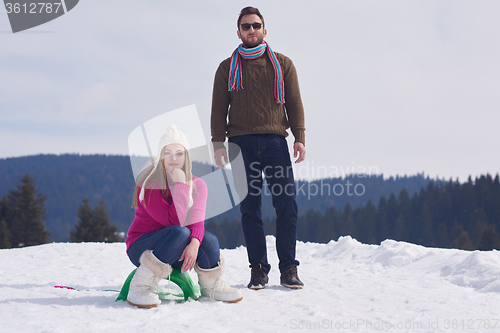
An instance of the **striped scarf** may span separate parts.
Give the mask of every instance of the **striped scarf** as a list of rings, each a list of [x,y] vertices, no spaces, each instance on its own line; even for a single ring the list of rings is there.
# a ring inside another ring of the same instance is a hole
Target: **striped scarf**
[[[228,83],[229,87],[229,91],[237,91],[243,88],[242,84],[241,57],[245,59],[254,59],[258,58],[264,54],[266,50],[274,69],[275,74],[274,91],[275,101],[280,104],[285,104],[284,91],[284,81],[281,67],[274,53],[265,41],[258,46],[249,49],[243,48],[243,44],[240,44],[238,48],[232,53],[229,71],[229,78]]]

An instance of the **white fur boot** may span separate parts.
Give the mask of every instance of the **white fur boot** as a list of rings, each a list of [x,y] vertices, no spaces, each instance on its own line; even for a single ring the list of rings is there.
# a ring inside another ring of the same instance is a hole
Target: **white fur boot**
[[[222,257],[217,267],[209,269],[201,269],[196,262],[195,270],[198,275],[198,280],[201,290],[201,295],[205,297],[209,297],[215,300],[231,303],[235,303],[241,301],[243,297],[240,290],[227,286],[221,278],[225,268],[224,260]]]
[[[128,303],[139,307],[148,308],[155,307],[161,303],[159,298],[154,289],[156,288],[161,280],[170,276],[172,269],[170,265],[162,262],[155,256],[151,250],[147,250],[140,256],[140,265],[137,269],[130,283],[130,287],[127,299]]]

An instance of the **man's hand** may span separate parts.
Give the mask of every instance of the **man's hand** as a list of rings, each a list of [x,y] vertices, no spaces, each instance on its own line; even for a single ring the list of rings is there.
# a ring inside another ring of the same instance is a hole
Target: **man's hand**
[[[189,271],[194,268],[196,261],[200,244],[200,242],[197,238],[193,237],[192,236],[190,244],[187,245],[182,254],[179,260],[179,261],[183,261],[183,264],[181,268],[181,272],[183,273]]]
[[[228,159],[227,152],[225,148],[220,148],[216,150],[214,155],[215,161],[217,166],[223,169],[225,169],[225,166],[221,159],[223,156],[225,164],[228,164]]]
[[[297,160],[296,159],[295,163],[299,163],[305,160],[305,157],[306,151],[303,143],[299,142],[295,142],[293,147],[294,151],[294,158],[297,158],[297,156],[299,156]]]

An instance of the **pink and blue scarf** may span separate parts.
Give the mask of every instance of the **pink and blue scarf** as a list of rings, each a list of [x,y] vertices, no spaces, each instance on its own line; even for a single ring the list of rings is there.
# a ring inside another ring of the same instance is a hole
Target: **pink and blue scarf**
[[[244,48],[242,43],[234,52],[231,57],[229,72],[229,78],[228,83],[229,87],[229,91],[237,91],[243,89],[241,67],[241,58],[248,59],[254,59],[258,58],[267,52],[273,66],[275,74],[274,91],[275,101],[280,104],[285,104],[284,87],[284,81],[281,67],[274,53],[265,41],[253,48]]]

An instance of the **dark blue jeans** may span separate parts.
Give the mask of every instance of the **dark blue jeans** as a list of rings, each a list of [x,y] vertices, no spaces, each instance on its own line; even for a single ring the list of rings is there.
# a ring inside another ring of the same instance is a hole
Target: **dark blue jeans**
[[[174,268],[180,269],[183,263],[178,261],[185,248],[190,242],[190,237],[191,233],[189,229],[185,227],[176,225],[168,227],[143,235],[130,246],[127,254],[134,265],[140,267],[139,259],[143,252],[147,250],[153,250],[153,254],[161,261],[169,264]],[[197,261],[200,268],[208,269],[217,266],[220,259],[220,251],[218,239],[215,235],[205,230],[204,236],[199,248]]]
[[[260,264],[267,273],[271,268],[268,262],[265,236],[261,210],[261,198],[263,186],[262,173],[266,178],[268,188],[272,196],[272,202],[277,214],[276,225],[276,247],[279,260],[279,270],[282,272],[290,268],[298,266],[299,262],[295,259],[296,251],[297,227],[297,216],[296,191],[288,146],[285,137],[274,134],[256,134],[229,137],[229,142],[236,145],[229,145],[229,154],[231,161],[235,158],[241,149],[246,174],[246,183],[248,190],[248,194],[240,204],[240,208],[242,215],[242,225],[246,244],[250,267]],[[235,183],[241,182],[245,177],[239,177],[237,170],[232,170]]]

